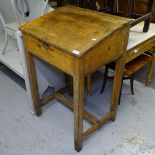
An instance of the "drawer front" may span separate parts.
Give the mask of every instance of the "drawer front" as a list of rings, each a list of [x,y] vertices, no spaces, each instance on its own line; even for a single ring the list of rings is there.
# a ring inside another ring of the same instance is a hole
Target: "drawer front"
[[[61,51],[43,42],[32,37],[28,35],[24,34],[23,36],[25,49],[26,49],[26,52],[28,52],[41,59],[48,63],[65,72],[71,75],[73,75],[73,70],[74,65],[73,64],[73,60],[72,56],[67,53],[63,51]]]
[[[132,49],[128,51],[127,50],[126,59],[126,63],[127,63],[134,59],[145,52],[146,51],[151,50],[154,46],[155,48],[155,38],[152,38],[148,40]]]

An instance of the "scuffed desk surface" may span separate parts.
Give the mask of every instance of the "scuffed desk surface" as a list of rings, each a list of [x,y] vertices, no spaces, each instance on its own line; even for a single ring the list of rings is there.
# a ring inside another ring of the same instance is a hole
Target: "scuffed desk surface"
[[[101,13],[94,11],[80,8],[71,6],[67,6],[56,9],[56,10],[45,15],[22,26],[20,29],[23,32],[31,35],[53,46],[69,53],[78,56],[76,57],[80,57],[83,55],[90,49],[110,35],[115,31],[125,26],[129,25],[130,19],[122,17]]]

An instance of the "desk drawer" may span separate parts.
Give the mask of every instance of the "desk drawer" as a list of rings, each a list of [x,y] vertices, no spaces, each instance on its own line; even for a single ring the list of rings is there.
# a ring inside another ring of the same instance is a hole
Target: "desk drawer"
[[[25,34],[23,40],[24,38],[24,43],[26,48],[26,52],[30,53],[39,58],[54,66],[71,75],[73,74],[73,61],[72,56],[67,53],[49,45],[48,44],[43,42],[43,41],[38,40],[30,36]]]
[[[146,51],[151,50],[154,46],[155,48],[155,38],[152,38],[148,40],[132,49],[128,51],[127,52],[126,63],[127,63],[132,60],[134,59],[145,52]]]

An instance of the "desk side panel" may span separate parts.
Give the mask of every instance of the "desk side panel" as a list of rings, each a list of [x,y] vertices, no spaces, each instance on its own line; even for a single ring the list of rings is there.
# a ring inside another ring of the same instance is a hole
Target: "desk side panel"
[[[72,55],[70,55],[67,53],[59,50],[54,47],[51,46],[39,40],[38,40],[27,34],[23,34],[24,46],[25,46],[26,52],[28,52],[41,59],[50,64],[54,66],[62,71],[63,71],[69,74],[69,75],[73,75],[74,66],[73,61]]]
[[[106,38],[106,39],[101,42],[96,46],[86,53],[85,58],[85,73],[87,74],[92,72],[96,70],[104,65],[109,63],[113,61],[118,59],[125,51],[124,46],[126,49],[126,44],[128,40],[129,32],[129,27],[125,27],[121,29],[117,31],[116,31],[110,36]]]

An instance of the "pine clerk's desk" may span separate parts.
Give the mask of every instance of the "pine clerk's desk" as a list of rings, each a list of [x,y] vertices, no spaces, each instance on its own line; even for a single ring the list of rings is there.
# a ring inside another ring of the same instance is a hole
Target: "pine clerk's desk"
[[[27,62],[31,87],[35,110],[37,116],[41,115],[41,107],[51,100],[55,98],[67,105],[74,110],[74,129],[75,149],[79,152],[82,148],[82,142],[91,134],[109,120],[115,120],[117,111],[119,94],[120,92],[121,80],[124,67],[124,57],[128,40],[129,28],[129,24],[131,20],[124,18],[96,12],[71,6],[65,6],[43,16],[26,24],[20,28],[23,34],[23,38],[25,49],[26,60]],[[100,120],[93,115],[85,111],[84,110],[84,77],[100,68],[102,66],[116,59],[116,70],[115,74],[110,112],[108,113]],[[56,67],[57,68],[73,77],[73,92],[74,96],[72,101],[63,96],[66,91],[70,91],[69,86],[67,86],[44,98],[40,99],[38,91],[38,87],[34,60],[34,56],[39,58]],[[92,125],[87,131],[83,133],[83,118],[89,120]]]

